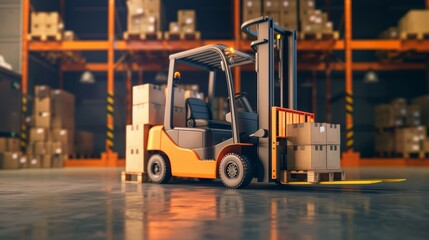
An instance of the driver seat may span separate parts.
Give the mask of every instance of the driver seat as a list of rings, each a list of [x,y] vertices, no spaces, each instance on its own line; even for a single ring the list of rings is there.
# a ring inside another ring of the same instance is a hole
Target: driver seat
[[[186,101],[186,127],[200,128],[203,127],[222,129],[231,129],[231,124],[225,121],[212,120],[212,114],[208,103],[203,100],[196,98],[188,98]]]

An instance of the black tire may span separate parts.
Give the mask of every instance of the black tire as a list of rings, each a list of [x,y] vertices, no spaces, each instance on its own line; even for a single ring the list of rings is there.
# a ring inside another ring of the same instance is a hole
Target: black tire
[[[171,171],[169,162],[167,158],[159,154],[155,154],[150,157],[148,162],[147,171],[148,177],[151,182],[162,184],[168,183],[168,182],[171,178]]]
[[[233,153],[229,153],[223,157],[220,163],[219,170],[219,174],[222,181],[224,185],[228,188],[234,189],[243,188],[247,187],[253,179],[254,169],[254,164],[246,156],[239,154]]]

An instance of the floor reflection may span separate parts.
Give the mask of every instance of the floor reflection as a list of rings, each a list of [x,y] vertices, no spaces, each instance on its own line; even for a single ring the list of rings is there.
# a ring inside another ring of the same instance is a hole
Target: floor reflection
[[[403,169],[358,169],[354,174],[357,178],[369,178],[382,175],[389,177],[407,177],[409,181],[397,184],[383,184],[371,186],[332,186],[280,187],[273,184],[251,184],[248,190],[226,190],[220,182],[205,184],[194,181],[176,181],[172,184],[163,185],[151,184],[124,184],[120,182],[120,169],[60,169],[55,171],[29,170],[0,173],[0,239],[173,239],[353,239],[377,239],[381,238],[406,239],[429,239],[427,224],[429,217],[429,177],[428,170],[411,168]]]

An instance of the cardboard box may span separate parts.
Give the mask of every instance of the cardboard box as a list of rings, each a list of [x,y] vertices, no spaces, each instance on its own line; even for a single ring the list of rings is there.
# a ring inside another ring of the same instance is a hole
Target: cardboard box
[[[195,25],[196,15],[195,10],[178,10],[177,14],[178,24],[181,25]]]
[[[185,90],[177,87],[174,87],[174,98],[173,103],[174,107],[185,107]],[[166,101],[166,97],[168,93],[167,94],[168,89],[166,87],[164,91],[165,93],[165,99],[163,103],[162,104],[164,105]]]
[[[299,124],[287,124],[287,139],[288,145],[311,145],[315,144],[322,145],[326,145],[327,141],[326,130],[326,123],[301,123]]]
[[[279,1],[280,6],[279,7],[281,11],[285,11],[283,10],[295,12],[296,15],[297,7],[297,0],[281,0]]]
[[[300,0],[299,3],[299,12],[300,16],[304,15],[311,11],[315,11],[313,10],[317,7],[316,6],[315,0]]]
[[[327,151],[326,149],[327,155],[327,159],[326,157],[327,162],[326,169],[331,170],[336,170],[341,169],[340,162],[340,154],[341,150],[340,149],[340,145],[327,145]]]
[[[287,145],[287,170],[319,170],[327,168],[327,156],[326,145]]]
[[[52,117],[51,112],[36,112],[34,118],[35,122],[35,127],[42,128],[51,128],[52,126]]]
[[[61,129],[55,128],[53,129],[52,130],[52,141],[54,141],[61,142],[62,148],[62,153],[65,154],[70,154],[74,153],[74,130],[72,129]]]
[[[66,91],[62,90],[55,90],[51,92],[52,98],[52,128],[66,128],[73,129],[75,126],[75,99],[74,95]]]
[[[169,25],[169,32],[172,33],[179,33],[180,30],[179,25],[177,22],[170,22]]]
[[[147,138],[149,130],[149,125],[139,124],[135,124],[133,125],[127,125],[126,130],[126,172],[136,172],[141,173],[145,172],[146,168],[147,157],[145,154],[144,150],[147,146],[146,138]]]
[[[36,87],[35,85],[35,90],[34,94],[35,98],[50,98],[51,94],[50,96],[51,91],[49,86],[45,85],[37,85]]]
[[[33,145],[34,148],[33,153],[35,155],[40,155],[49,154],[51,151],[51,144],[48,142],[40,141],[36,141],[38,142],[34,142]]]
[[[7,141],[7,151],[14,152],[19,152],[20,150],[20,139],[16,138],[8,138]]]
[[[51,146],[49,148],[50,152],[47,154],[54,155],[59,155],[63,154],[63,147],[62,142],[58,141],[53,141],[55,142],[51,142],[47,143]]]
[[[8,148],[7,147],[7,138],[4,138],[0,137],[0,153],[5,152],[6,152]]]
[[[52,102],[50,97],[36,97],[34,100],[34,107],[33,112],[52,112]]]
[[[280,1],[278,0],[263,0],[263,11],[266,12],[274,12],[279,10],[280,6]]]
[[[75,32],[70,30],[66,30],[68,31],[64,31],[63,36],[63,40],[66,41],[72,41],[76,39],[77,39]]]
[[[331,145],[340,145],[341,143],[341,125],[339,124],[334,124],[326,123],[326,138],[327,136],[326,144]]]
[[[428,33],[429,31],[429,25],[427,24],[429,21],[429,10],[410,10],[398,21],[399,30],[404,32],[423,33]]]
[[[144,2],[143,0],[128,0],[126,1],[127,7],[127,12],[129,16],[135,16],[135,15],[139,16],[144,14],[145,13],[145,9]]]
[[[423,150],[424,148],[424,144],[426,140],[426,127],[422,126],[418,126],[420,127],[413,127],[398,129],[396,129],[395,134],[395,152],[399,153],[403,153],[418,152]]]
[[[427,95],[423,96],[421,96],[414,99],[413,98],[412,104],[418,106],[420,110],[421,118],[421,122],[423,126],[426,126],[426,128],[429,128],[429,96]]]
[[[405,120],[407,126],[420,126],[421,124],[421,118],[420,107],[416,105],[412,105],[407,107],[406,116],[406,122]]]
[[[20,165],[20,153],[16,152],[2,152],[4,153],[0,153],[0,168],[3,169],[19,169]]]
[[[138,85],[133,87],[133,94],[132,99],[133,105],[137,105],[147,103],[151,103],[155,104],[164,105],[165,101],[165,96],[163,87],[158,85],[150,84],[145,84],[141,85]]]
[[[261,9],[261,0],[243,0],[243,4],[242,8],[243,10],[254,9]]]
[[[57,12],[46,12],[45,19],[45,29],[44,27],[45,34],[50,35],[52,35],[61,34],[63,30],[64,26],[61,18],[59,13]]]
[[[204,100],[204,93],[194,91],[190,90],[185,90],[184,94],[184,98],[185,100],[189,98],[197,98],[203,100]]]
[[[41,155],[41,164],[42,168],[51,168],[52,166],[52,155],[48,154],[44,154],[46,155]]]
[[[134,105],[132,111],[132,123],[135,124],[163,124],[164,120],[165,108],[163,105],[154,104],[150,103],[143,103],[145,104]]]
[[[75,153],[82,154],[92,154],[94,151],[94,134],[90,132],[82,131],[76,131],[75,134],[75,140],[74,138],[75,146]]]
[[[50,139],[50,133],[48,129],[44,128],[31,128],[30,131],[30,141],[49,141]]]
[[[27,158],[27,168],[40,168],[41,166],[41,157],[36,155],[28,155]]]
[[[44,34],[45,34],[45,23],[46,13],[42,12],[32,12],[31,15],[31,23],[30,30],[31,34],[39,35]]]

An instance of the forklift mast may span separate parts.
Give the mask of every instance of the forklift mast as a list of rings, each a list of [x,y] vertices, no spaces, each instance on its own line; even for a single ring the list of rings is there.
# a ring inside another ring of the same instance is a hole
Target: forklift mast
[[[284,75],[286,71],[288,75],[288,108],[294,110],[297,108],[297,92],[296,87],[297,83],[296,50],[296,30],[291,31],[285,30],[275,25],[273,19],[269,17],[262,17],[250,20],[242,24],[241,31],[257,39],[250,44],[255,53],[255,70],[257,73],[257,108],[259,129],[266,129],[269,133],[273,131],[272,126],[272,108],[274,105],[275,64],[275,50],[278,50],[279,56],[278,70],[280,85],[280,107],[284,107],[283,99]],[[270,178],[272,170],[271,167],[272,151],[273,147],[276,143],[276,139],[272,139],[271,134],[266,138],[260,138],[257,149],[258,157],[257,170],[256,175],[259,182],[269,182],[275,180]],[[249,28],[256,26],[256,32]],[[287,54],[287,59],[284,58]]]

